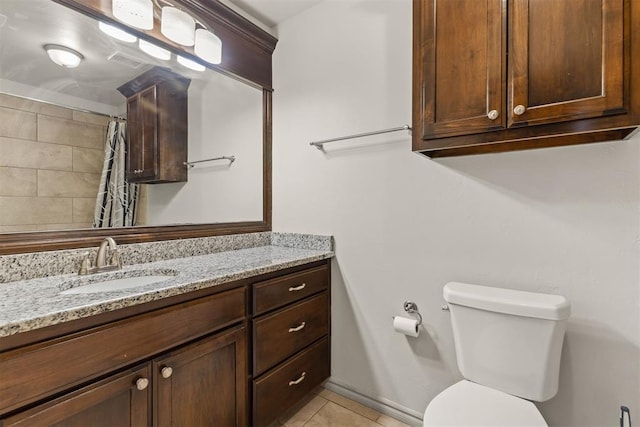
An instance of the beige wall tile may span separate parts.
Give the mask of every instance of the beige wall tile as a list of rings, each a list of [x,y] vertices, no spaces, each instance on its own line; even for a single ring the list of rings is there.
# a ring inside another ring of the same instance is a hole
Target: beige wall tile
[[[104,154],[103,150],[90,149],[88,148],[73,147],[73,171],[78,172],[102,173],[104,158]]]
[[[83,112],[75,110],[73,112],[73,120],[97,125],[106,127],[109,121],[109,117],[103,115]]]
[[[73,230],[86,228],[90,228],[91,224],[85,224],[72,223],[68,224],[43,224],[37,225],[37,231],[48,231],[69,230]]]
[[[38,141],[98,149],[103,149],[105,138],[105,134],[104,127],[86,123],[40,115],[38,118],[37,128],[38,132]]]
[[[73,223],[87,223],[91,224],[93,220],[96,199],[95,194],[93,198],[73,198]]]
[[[0,167],[0,196],[36,196],[37,192],[37,173],[35,169],[29,169],[5,167]]]
[[[38,229],[36,225],[27,225],[5,226],[1,226],[0,224],[0,233],[22,232],[27,232],[38,231]]]
[[[58,170],[72,170],[72,147],[58,145],[17,139],[0,137],[0,166]]]
[[[0,106],[47,115],[52,116],[69,119],[73,119],[73,110],[52,104],[47,103],[2,93],[0,93]]]
[[[8,108],[0,107],[0,136],[15,138],[34,140],[36,139],[36,114]]]
[[[96,174],[42,170],[38,170],[38,196],[45,197],[66,197],[95,198],[97,194],[100,178],[100,174]]]
[[[0,199],[0,226],[27,224],[29,225],[38,224],[72,223],[72,199],[68,198],[27,197],[6,197],[2,196]]]

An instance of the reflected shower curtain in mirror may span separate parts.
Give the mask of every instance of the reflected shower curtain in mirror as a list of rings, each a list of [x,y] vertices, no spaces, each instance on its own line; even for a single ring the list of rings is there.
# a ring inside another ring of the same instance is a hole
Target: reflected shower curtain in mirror
[[[94,228],[124,227],[135,225],[139,188],[137,184],[128,183],[126,179],[125,161],[126,139],[126,122],[116,119],[109,120],[106,136],[104,164],[96,201],[93,224]]]

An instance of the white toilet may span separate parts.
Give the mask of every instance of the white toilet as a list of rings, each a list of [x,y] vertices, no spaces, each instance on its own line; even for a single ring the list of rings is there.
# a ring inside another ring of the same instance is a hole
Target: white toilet
[[[429,403],[424,416],[424,427],[447,426],[548,426],[532,401],[545,401],[557,394],[561,351],[566,325],[570,312],[570,305],[567,299],[561,296],[535,293],[453,282],[444,286],[444,297],[450,310],[458,367],[465,379],[444,390]]]

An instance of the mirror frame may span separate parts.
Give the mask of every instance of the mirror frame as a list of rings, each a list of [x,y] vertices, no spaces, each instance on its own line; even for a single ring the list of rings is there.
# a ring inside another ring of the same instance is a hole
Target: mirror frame
[[[9,233],[0,233],[0,255],[89,247],[97,246],[105,237],[114,237],[119,244],[123,244],[271,231],[272,225],[272,66],[271,58],[278,40],[217,0],[172,0],[173,4],[183,8],[214,31],[222,39],[224,47],[222,64],[218,65],[206,64],[210,68],[263,90],[263,218],[259,221],[199,224],[184,224],[160,226],[139,226],[133,227]],[[50,0],[97,19],[118,26],[137,36],[170,49],[192,59],[201,62],[191,48],[180,46],[165,38],[160,32],[159,18],[156,10],[153,30],[146,31],[129,28],[113,18],[110,10],[111,0]]]

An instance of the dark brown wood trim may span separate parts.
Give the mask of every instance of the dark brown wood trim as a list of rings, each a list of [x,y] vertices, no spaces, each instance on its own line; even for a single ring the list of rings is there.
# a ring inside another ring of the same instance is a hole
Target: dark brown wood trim
[[[270,231],[272,226],[264,221],[249,222],[188,225],[179,225],[144,227],[130,227],[106,229],[86,229],[59,231],[50,231],[0,234],[0,255],[58,250],[98,246],[105,237],[113,237],[120,244],[124,244],[193,238]]]
[[[263,136],[263,220],[270,230],[272,225],[272,90],[263,89],[263,111],[264,117],[263,121],[264,125]]]

